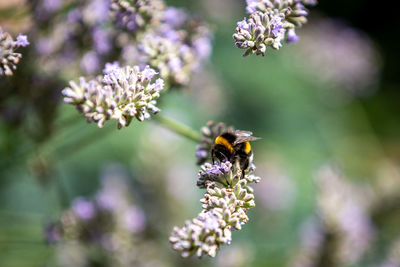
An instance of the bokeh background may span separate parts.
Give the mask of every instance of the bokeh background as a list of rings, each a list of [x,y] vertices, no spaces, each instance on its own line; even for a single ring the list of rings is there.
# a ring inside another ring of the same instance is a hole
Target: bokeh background
[[[256,206],[248,212],[250,220],[241,231],[234,232],[232,244],[222,248],[215,259],[181,259],[168,243],[168,237],[174,225],[181,226],[185,220],[195,217],[200,210],[199,200],[204,192],[196,187],[197,171],[194,143],[168,130],[151,120],[117,131],[114,124],[101,129],[87,122],[74,108],[62,103],[60,92],[70,77],[48,78],[39,93],[28,90],[30,83],[20,78],[31,71],[23,65],[37,55],[27,48],[14,78],[0,82],[0,266],[103,266],[100,261],[81,265],[82,250],[79,243],[64,247],[48,241],[48,226],[80,197],[91,198],[103,187],[105,177],[120,177],[126,184],[130,200],[140,211],[141,224],[135,228],[139,237],[128,247],[138,258],[138,266],[400,266],[400,157],[399,54],[396,31],[399,25],[394,9],[376,1],[322,1],[311,10],[308,24],[298,30],[300,41],[296,44],[286,45],[278,51],[269,50],[264,57],[249,56],[245,59],[234,45],[232,37],[236,23],[245,16],[245,1],[233,0],[183,1],[165,1],[201,14],[212,26],[214,33],[212,57],[200,73],[195,74],[187,91],[170,91],[159,100],[162,113],[198,130],[210,120],[221,121],[240,129],[249,130],[263,139],[253,144],[257,173],[263,180],[255,186]],[[0,0],[0,25],[11,32],[31,34],[29,12],[24,1]],[[10,93],[11,88],[19,93]]]

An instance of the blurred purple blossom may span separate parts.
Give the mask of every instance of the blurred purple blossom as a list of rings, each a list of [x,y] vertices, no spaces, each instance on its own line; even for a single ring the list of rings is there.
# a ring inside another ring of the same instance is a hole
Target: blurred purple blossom
[[[67,22],[70,23],[75,23],[82,19],[82,15],[83,17],[81,10],[77,8],[75,8],[69,11],[68,10],[67,17]]]
[[[95,50],[101,54],[106,54],[111,50],[112,46],[111,41],[108,34],[107,30],[97,27],[93,29],[93,39]]]
[[[171,29],[168,25],[167,27],[161,27],[162,35],[164,37],[173,42],[178,42],[182,40],[181,36],[178,31],[174,30],[176,29]]]
[[[304,37],[300,43],[295,47],[295,60],[297,56],[297,63],[303,70],[307,71],[316,78],[316,81],[324,84],[323,88],[330,89],[338,89],[333,92],[332,96],[344,96],[353,94],[357,96],[364,95],[368,95],[378,89],[378,84],[380,79],[381,63],[381,56],[374,42],[367,35],[355,28],[350,27],[349,25],[341,21],[329,19],[320,19],[311,23],[304,28],[303,33]],[[304,62],[307,62],[307,68],[304,67]],[[328,102],[332,102],[331,96]]]
[[[187,13],[181,9],[173,7],[167,7],[163,13],[163,22],[173,27],[179,27],[183,25],[187,19]]]
[[[45,38],[41,38],[35,43],[35,47],[38,54],[42,56],[47,56],[54,52],[54,43],[52,39],[43,37]]]
[[[86,14],[84,14],[84,18],[86,18],[87,22],[93,24],[100,24],[108,20],[109,15],[110,1],[112,0],[90,0],[88,6],[82,11]]]
[[[208,156],[208,155],[207,151],[203,150],[200,150],[196,152],[195,156],[199,158],[204,158]]]
[[[168,67],[174,72],[179,72],[182,67],[182,62],[179,57],[175,57],[171,59],[168,62]]]
[[[87,74],[92,75],[96,74],[99,69],[100,65],[100,62],[98,54],[94,51],[89,51],[84,54],[82,58],[81,65],[82,70]]]
[[[124,217],[125,227],[130,231],[134,233],[138,233],[143,231],[145,229],[146,225],[146,218],[145,214],[142,209],[141,209],[136,206],[132,205],[126,211]]]
[[[48,244],[54,244],[61,240],[61,235],[59,227],[55,224],[54,223],[50,223],[46,225],[44,229],[44,234],[46,242],[50,243]]]
[[[209,57],[211,53],[212,49],[212,46],[210,38],[202,37],[203,38],[198,38],[198,39],[194,41],[193,46],[195,51],[197,55],[200,59],[205,59]]]
[[[43,0],[42,3],[41,7],[47,11],[48,12],[52,12],[56,11],[61,8],[62,4],[63,4],[63,0]]]
[[[246,12],[249,14],[251,14],[257,11],[257,7],[260,1],[258,0],[246,0],[246,4],[247,4],[246,8]]]
[[[72,209],[77,216],[81,219],[84,220],[88,220],[92,219],[95,215],[95,208],[92,202],[82,197],[78,197],[80,198],[75,199],[72,205]]]
[[[286,43],[294,43],[298,42],[299,38],[294,29],[289,29],[288,32],[287,36]]]
[[[263,178],[259,184],[255,189],[256,194],[257,193],[259,202],[264,208],[270,211],[277,211],[286,209],[292,204],[296,197],[296,191],[295,186],[291,178],[287,174],[284,169],[274,164],[265,162],[264,164],[259,164],[260,167],[256,170]]]
[[[320,216],[325,228],[329,231],[337,234],[338,238],[338,246],[335,257],[339,265],[348,265],[356,263],[366,252],[371,245],[375,232],[368,212],[372,202],[370,192],[368,188],[353,184],[347,181],[338,170],[328,166],[324,166],[319,171],[315,179],[318,187],[317,202]]]

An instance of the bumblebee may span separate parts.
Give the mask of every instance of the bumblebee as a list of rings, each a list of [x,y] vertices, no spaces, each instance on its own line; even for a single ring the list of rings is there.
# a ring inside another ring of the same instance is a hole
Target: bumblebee
[[[215,142],[212,148],[211,153],[212,161],[215,162],[215,158],[222,162],[223,161],[229,161],[233,164],[239,162],[241,170],[246,170],[250,165],[252,161],[253,157],[253,153],[251,149],[250,141],[260,140],[260,138],[252,136],[252,132],[248,131],[235,130],[237,131],[226,132],[216,137]]]

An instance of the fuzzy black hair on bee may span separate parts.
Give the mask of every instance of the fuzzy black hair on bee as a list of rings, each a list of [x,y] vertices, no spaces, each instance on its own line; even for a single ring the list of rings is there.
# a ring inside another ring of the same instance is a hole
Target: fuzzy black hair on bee
[[[216,158],[220,161],[229,161],[233,164],[239,162],[240,166],[242,170],[246,170],[250,165],[253,159],[253,154],[250,143],[252,141],[259,140],[260,138],[252,136],[252,132],[238,130],[230,132],[226,132],[217,137],[211,151],[211,156],[214,163]]]

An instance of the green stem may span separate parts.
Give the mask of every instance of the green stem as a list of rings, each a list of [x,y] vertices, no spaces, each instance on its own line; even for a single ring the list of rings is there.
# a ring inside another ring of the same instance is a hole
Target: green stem
[[[201,141],[201,136],[198,132],[183,124],[171,118],[163,116],[159,114],[158,113],[155,117],[154,115],[154,120],[163,126],[178,134],[187,138],[197,143]]]

